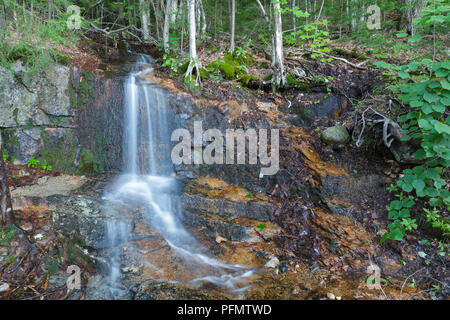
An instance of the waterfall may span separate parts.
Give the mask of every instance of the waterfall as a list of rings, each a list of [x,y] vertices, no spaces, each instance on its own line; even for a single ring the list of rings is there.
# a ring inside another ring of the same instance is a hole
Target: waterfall
[[[156,86],[147,78],[151,70],[151,61],[149,57],[139,56],[136,64],[124,83],[125,89],[124,105],[125,115],[124,138],[124,163],[123,172],[106,195],[111,221],[107,225],[107,242],[110,248],[110,281],[114,284],[120,283],[123,249],[124,245],[132,239],[132,212],[137,206],[141,211],[144,219],[151,229],[158,233],[166,245],[190,267],[189,271],[192,275],[189,282],[193,284],[208,282],[234,290],[238,290],[237,284],[251,275],[253,271],[243,265],[229,265],[215,260],[182,225],[182,207],[171,160],[170,123],[168,116],[168,106],[165,92]],[[148,265],[152,265],[152,261],[146,261]],[[141,259],[137,253],[137,259]]]

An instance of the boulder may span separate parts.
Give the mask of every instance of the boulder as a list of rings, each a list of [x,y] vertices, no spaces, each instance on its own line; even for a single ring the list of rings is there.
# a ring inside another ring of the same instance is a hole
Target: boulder
[[[349,134],[347,130],[344,126],[335,126],[327,128],[323,131],[321,137],[323,142],[327,144],[340,145],[344,144],[348,142],[350,138]]]

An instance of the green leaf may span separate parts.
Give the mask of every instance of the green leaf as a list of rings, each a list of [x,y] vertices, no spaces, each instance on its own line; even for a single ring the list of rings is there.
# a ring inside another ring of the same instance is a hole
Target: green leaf
[[[410,76],[408,72],[400,71],[399,70],[398,75],[401,79],[408,79]]]
[[[443,133],[450,134],[450,126],[447,125],[438,121],[435,121],[434,123],[434,127],[439,134]]]
[[[440,81],[440,83],[443,89],[444,88],[446,90],[450,90],[450,84],[446,79],[442,78]]]
[[[425,182],[422,180],[414,180],[412,184],[415,189],[419,192],[420,192],[424,189],[425,185]]]
[[[432,93],[428,91],[426,91],[423,96],[424,100],[430,103],[433,103],[439,100],[439,95]]]

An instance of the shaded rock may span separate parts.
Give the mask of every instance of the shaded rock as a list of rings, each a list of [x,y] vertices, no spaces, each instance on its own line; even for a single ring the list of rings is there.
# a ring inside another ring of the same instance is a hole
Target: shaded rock
[[[327,144],[334,144],[338,145],[347,143],[348,142],[350,138],[349,134],[347,130],[344,126],[334,126],[326,129],[322,132],[321,137],[323,142]]]
[[[423,163],[423,160],[419,160],[415,159],[414,154],[419,148],[409,143],[405,142],[394,141],[389,149],[397,162],[401,164],[419,164]]]
[[[218,300],[224,299],[226,298],[215,294],[208,293],[199,289],[190,288],[182,284],[177,283],[159,282],[151,280],[144,282],[140,285],[134,298],[136,300]]]
[[[193,210],[215,214],[224,217],[239,217],[253,219],[261,221],[267,221],[270,219],[277,208],[273,205],[269,203],[257,202],[248,202],[244,203],[240,202],[236,202],[220,199],[210,199],[199,196],[183,194],[181,199],[183,206],[186,210]]]
[[[289,266],[287,262],[282,262],[284,263],[281,263],[279,268],[281,273],[284,274],[288,271]]]
[[[73,230],[77,230],[84,241],[85,246],[97,249],[109,248],[110,244],[106,242],[107,237],[106,232],[108,223],[122,222],[126,224],[131,231],[133,227],[132,217],[128,217],[124,216],[119,222],[115,217],[110,217],[106,214],[107,209],[103,207],[104,203],[100,200],[89,197],[80,196],[76,197],[53,197],[48,200],[52,201],[50,207],[53,211],[53,221],[55,230],[67,235]]]

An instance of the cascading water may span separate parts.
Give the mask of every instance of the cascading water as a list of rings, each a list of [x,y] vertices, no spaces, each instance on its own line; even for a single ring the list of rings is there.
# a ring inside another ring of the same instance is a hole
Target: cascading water
[[[124,156],[124,171],[106,196],[111,220],[107,225],[107,240],[110,251],[110,280],[113,285],[120,281],[123,250],[126,243],[132,240],[133,224],[129,214],[138,208],[149,227],[157,233],[174,254],[183,259],[184,267],[189,265],[189,282],[193,284],[208,282],[234,290],[245,290],[245,288],[237,289],[253,271],[244,266],[224,264],[210,257],[207,252],[181,224],[182,210],[170,156],[171,149],[166,97],[164,91],[153,84],[147,77],[151,70],[151,59],[145,56],[139,56],[135,69],[129,75],[125,82],[125,94],[124,105],[125,109]],[[155,267],[148,254],[142,263],[155,269],[155,272],[165,273]],[[139,250],[135,250],[134,259],[143,260],[139,254]],[[130,248],[126,248],[128,255],[130,255]]]

